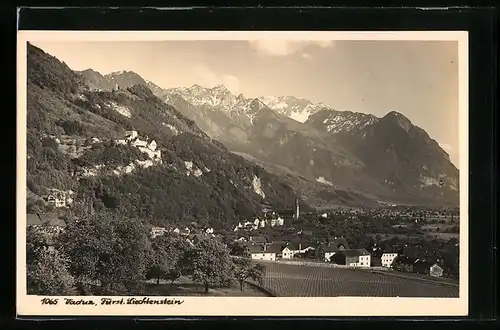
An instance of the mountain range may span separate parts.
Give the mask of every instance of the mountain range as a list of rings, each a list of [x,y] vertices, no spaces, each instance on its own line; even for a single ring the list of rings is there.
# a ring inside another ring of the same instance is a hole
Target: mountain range
[[[220,141],[233,152],[261,165],[269,171],[286,177],[290,184],[301,191],[315,189],[304,189],[299,182],[320,183],[324,192],[328,191],[335,195],[340,191],[362,194],[370,199],[383,202],[427,204],[458,204],[459,171],[452,163],[448,154],[421,128],[415,125],[401,113],[392,111],[380,118],[370,114],[336,110],[322,103],[314,103],[308,100],[292,96],[267,96],[248,98],[241,94],[235,95],[222,85],[208,88],[196,84],[192,86],[164,89],[132,72],[119,72],[103,76],[94,72],[91,77],[86,70],[81,73],[91,87],[101,81],[108,81],[97,86],[103,90],[116,83],[126,87],[136,84],[147,86],[156,96],[196,123],[199,128],[211,137]],[[324,205],[325,200],[317,197],[313,190],[303,195],[314,205]]]
[[[277,209],[291,209],[297,197],[303,210],[344,206],[380,206],[387,203],[402,203],[428,205],[458,204],[458,172],[443,149],[422,129],[414,125],[403,114],[391,112],[381,118],[367,114],[335,110],[325,105],[290,96],[248,98],[241,94],[235,95],[222,85],[206,88],[198,85],[167,89],[162,88],[131,71],[124,71],[103,75],[93,70],[73,71],[66,64],[28,43],[27,125],[28,133],[28,207],[31,212],[47,207],[42,198],[55,189],[75,192],[75,201],[90,201],[94,208],[107,208],[132,216],[147,217],[160,224],[182,220],[207,222],[216,227],[262,214],[262,203]],[[143,148],[129,143],[120,143],[131,130],[144,140]],[[154,140],[156,151],[144,150]],[[149,157],[157,151],[161,152],[159,159]]]

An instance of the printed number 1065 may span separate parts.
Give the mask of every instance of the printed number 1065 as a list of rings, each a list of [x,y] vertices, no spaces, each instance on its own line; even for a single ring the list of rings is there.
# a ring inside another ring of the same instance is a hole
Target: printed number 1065
[[[52,305],[56,305],[58,303],[58,299],[48,298],[43,298],[41,301],[42,305],[47,305],[45,304]]]

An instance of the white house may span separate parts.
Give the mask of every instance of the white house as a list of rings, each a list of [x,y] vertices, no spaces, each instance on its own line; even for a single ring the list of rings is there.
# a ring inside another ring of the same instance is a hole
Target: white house
[[[166,228],[162,227],[152,227],[151,232],[151,237],[154,238],[158,236],[164,235],[167,231]]]
[[[370,267],[371,265],[371,256],[369,253],[365,255],[360,255],[359,258],[359,263],[355,266],[364,267]]]
[[[296,252],[292,250],[287,246],[282,250],[282,259],[292,259],[293,257]]]
[[[137,131],[133,130],[134,131],[127,131],[125,132],[126,140],[133,140],[137,138],[138,136],[138,135]]]
[[[394,260],[397,256],[399,254],[395,253],[383,253],[381,259],[381,263],[383,268],[384,267],[390,268]]]
[[[334,256],[339,250],[340,249],[335,246],[326,246],[323,248],[324,256],[324,261],[326,262],[330,262],[332,256]]]
[[[336,262],[345,265],[353,267],[364,267],[369,268],[371,265],[371,256],[369,252],[365,249],[347,249],[345,250],[341,250],[336,252],[335,256]]]
[[[155,140],[153,140],[148,144],[148,148],[153,151],[155,151],[157,147],[157,144]]]
[[[155,140],[149,141],[149,144],[147,140],[142,140],[138,135],[137,131],[127,131],[125,135],[125,139],[117,140],[115,143],[125,145],[129,143],[133,146],[139,148],[141,152],[146,153],[150,159],[155,159],[153,160],[161,161],[161,151],[157,150],[157,144]]]
[[[279,252],[280,254],[281,248],[278,244],[257,244],[255,245],[248,245],[245,249],[245,255],[250,258],[254,260],[260,260],[275,261]]]
[[[430,275],[435,277],[439,277],[443,276],[443,268],[442,268],[438,265],[437,264],[433,264],[430,268],[429,273]]]
[[[70,206],[73,202],[73,198],[74,192],[71,190],[65,191],[53,188],[48,188],[50,189],[47,189],[49,193],[46,197],[47,202],[58,208],[63,207]]]
[[[304,245],[301,243],[289,243],[283,248],[282,253],[282,258],[285,259],[292,259],[296,254],[301,253],[305,253],[310,250],[314,248],[313,247]]]

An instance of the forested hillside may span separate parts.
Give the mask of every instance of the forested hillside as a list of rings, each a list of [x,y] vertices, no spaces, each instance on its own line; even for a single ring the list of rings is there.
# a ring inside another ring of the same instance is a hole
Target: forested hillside
[[[119,214],[150,219],[153,223],[162,224],[173,222],[196,221],[218,226],[228,222],[235,222],[261,213],[261,203],[266,202],[278,208],[292,207],[296,193],[278,177],[269,173],[261,167],[230,152],[220,143],[210,138],[197,127],[195,123],[158,98],[145,86],[137,85],[116,91],[99,91],[91,89],[84,83],[81,74],[74,72],[65,64],[34,46],[28,43],[28,105],[27,122],[28,134],[27,158],[28,212],[52,210],[53,206],[45,203],[51,189],[74,192],[72,207],[60,208],[61,212],[74,213],[78,204],[95,210],[106,209]],[[152,158],[153,151],[140,149],[131,142],[124,142],[126,131],[136,131],[139,138],[145,141],[149,147],[155,142],[154,152],[161,152],[160,159]]]

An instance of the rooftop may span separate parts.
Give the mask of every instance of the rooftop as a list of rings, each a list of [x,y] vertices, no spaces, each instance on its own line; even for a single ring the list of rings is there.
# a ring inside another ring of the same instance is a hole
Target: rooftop
[[[341,253],[346,257],[356,257],[370,255],[370,253],[365,249],[351,249],[347,250],[348,249],[339,251],[339,253]]]

